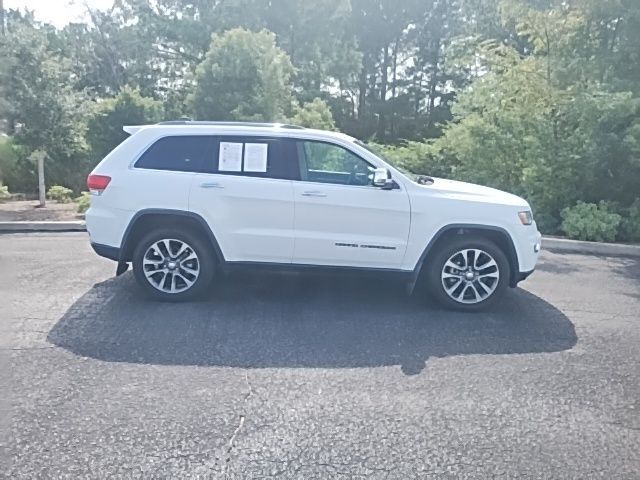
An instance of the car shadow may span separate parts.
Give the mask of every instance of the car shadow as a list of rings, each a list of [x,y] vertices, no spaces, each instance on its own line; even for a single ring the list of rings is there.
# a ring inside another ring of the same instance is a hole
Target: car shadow
[[[401,283],[383,279],[373,279],[345,276],[319,276],[290,274],[238,273],[218,278],[207,300],[183,304],[153,302],[141,298],[131,272],[96,285],[73,304],[47,335],[50,342],[79,355],[106,361],[169,365],[223,366],[250,368],[286,367],[349,368],[400,365],[405,374],[420,373],[428,358],[472,354],[510,354],[563,351],[573,347],[577,340],[574,326],[562,312],[543,300],[521,289],[509,291],[502,302],[489,312],[472,314],[442,310],[406,295]]]
[[[615,263],[610,261],[610,264],[613,264],[613,269],[616,274],[629,280],[629,285],[636,287],[634,293],[625,292],[624,294],[632,298],[640,300],[640,261],[634,258],[622,257],[615,260]]]
[[[553,260],[543,258],[539,259],[536,269],[538,271],[542,271],[555,274],[570,274],[579,271],[579,268],[573,263],[566,259],[566,257],[561,254],[556,253]]]

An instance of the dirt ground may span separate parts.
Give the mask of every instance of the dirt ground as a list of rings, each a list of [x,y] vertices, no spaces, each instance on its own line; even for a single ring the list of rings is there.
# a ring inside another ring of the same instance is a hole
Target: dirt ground
[[[0,203],[0,221],[65,221],[82,219],[85,216],[77,213],[77,205],[74,203],[67,203],[61,204],[51,201],[47,201],[45,208],[38,208],[39,201],[9,201],[11,202]]]

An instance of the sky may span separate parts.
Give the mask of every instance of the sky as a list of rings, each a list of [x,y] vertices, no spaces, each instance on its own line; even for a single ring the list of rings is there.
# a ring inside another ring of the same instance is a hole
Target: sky
[[[92,8],[105,9],[111,6],[114,0],[4,0],[4,5],[5,9],[26,9],[34,11],[36,20],[50,23],[60,28],[73,21],[80,21],[86,19],[86,5]]]

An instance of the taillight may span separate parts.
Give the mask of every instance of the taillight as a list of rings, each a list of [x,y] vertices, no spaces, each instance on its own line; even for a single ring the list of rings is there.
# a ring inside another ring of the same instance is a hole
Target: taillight
[[[89,175],[87,179],[87,186],[91,194],[97,195],[101,195],[111,181],[111,177],[102,175]]]

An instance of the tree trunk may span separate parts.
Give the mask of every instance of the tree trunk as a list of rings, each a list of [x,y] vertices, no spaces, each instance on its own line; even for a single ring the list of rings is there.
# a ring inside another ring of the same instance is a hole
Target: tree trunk
[[[383,62],[381,72],[380,104],[378,123],[377,136],[379,140],[384,140],[386,136],[386,98],[388,86],[389,53],[389,46],[385,45],[383,52]]]
[[[1,29],[1,33],[4,38],[5,35],[5,13],[4,9],[3,0],[0,0],[0,19]]]
[[[44,166],[44,155],[40,154],[37,159],[38,173],[39,204],[41,208],[46,206],[46,198]]]
[[[434,47],[432,61],[432,68],[430,74],[429,98],[428,101],[428,116],[427,129],[430,131],[433,125],[433,112],[435,105],[435,101],[437,90],[437,86],[439,71],[440,50],[441,46],[441,39],[437,37]]]
[[[396,97],[397,85],[397,67],[398,53],[400,41],[400,37],[397,37],[394,46],[392,53],[392,99]]]
[[[397,86],[397,73],[398,53],[400,41],[400,35],[396,39],[392,53],[392,100],[396,98]],[[391,134],[395,137],[397,133],[396,122],[396,110],[392,108],[390,126],[390,130]]]
[[[363,56],[362,65],[359,77],[358,107],[358,119],[362,121],[363,119],[364,121],[366,106],[367,80],[367,69],[366,60]]]
[[[295,56],[296,52],[295,47],[295,32],[294,25],[290,24],[289,28],[290,32],[290,36],[289,40],[290,44],[290,53],[289,51],[290,59],[292,64],[295,64]]]
[[[422,79],[422,72],[419,72],[416,76],[415,90],[414,111],[416,120],[418,119],[420,112],[420,105],[422,98],[421,99]]]

